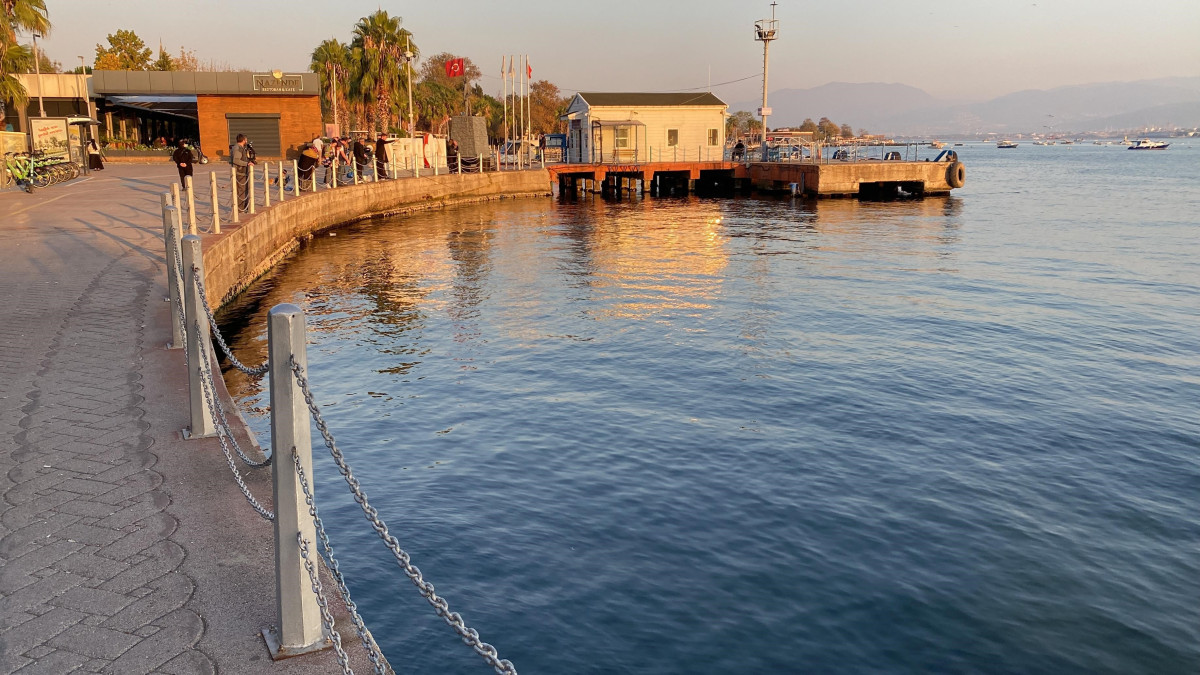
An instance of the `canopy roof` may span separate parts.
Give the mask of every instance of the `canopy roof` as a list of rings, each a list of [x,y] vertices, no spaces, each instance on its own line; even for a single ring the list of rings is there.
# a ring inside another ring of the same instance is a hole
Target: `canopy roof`
[[[664,93],[644,92],[579,92],[578,95],[591,106],[613,107],[622,106],[728,106],[711,92]]]

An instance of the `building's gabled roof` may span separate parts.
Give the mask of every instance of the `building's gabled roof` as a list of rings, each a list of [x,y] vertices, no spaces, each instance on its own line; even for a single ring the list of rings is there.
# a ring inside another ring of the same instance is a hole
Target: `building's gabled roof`
[[[710,92],[669,93],[613,92],[579,92],[578,96],[591,106],[726,106],[726,104]]]

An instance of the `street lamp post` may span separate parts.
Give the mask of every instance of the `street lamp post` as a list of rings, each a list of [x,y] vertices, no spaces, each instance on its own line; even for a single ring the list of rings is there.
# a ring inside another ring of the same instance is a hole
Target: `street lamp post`
[[[768,85],[768,65],[769,43],[776,38],[778,23],[775,17],[775,8],[778,3],[772,2],[772,18],[758,21],[755,25],[756,40],[763,42],[764,47],[763,68],[763,80],[762,107],[758,110],[762,121],[762,161],[768,161],[767,124],[767,119],[772,112],[767,103]]]
[[[38,88],[38,96],[40,117],[46,117],[44,106],[42,80],[40,70],[40,52],[38,51],[37,40],[41,35],[36,32],[32,34],[34,51],[35,70]]]
[[[408,106],[409,128],[410,138],[415,138],[415,126],[413,118],[412,85],[411,87],[412,71],[411,63],[414,55],[410,48],[409,39],[406,35],[406,47],[403,55],[407,68],[406,73],[408,100]]]

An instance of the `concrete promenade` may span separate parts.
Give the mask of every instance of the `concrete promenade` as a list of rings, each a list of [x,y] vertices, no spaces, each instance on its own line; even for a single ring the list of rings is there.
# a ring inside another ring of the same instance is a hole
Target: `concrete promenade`
[[[180,431],[187,423],[187,391],[182,351],[162,348],[169,338],[159,196],[177,177],[172,165],[111,165],[104,171],[31,194],[0,192],[0,480],[0,673],[327,673],[339,670],[330,651],[272,663],[257,631],[275,622],[272,526],[249,507],[235,484],[215,439],[181,441]],[[270,469],[242,469],[259,501],[270,503]],[[370,672],[363,650],[341,631],[357,671]],[[209,167],[197,167],[198,202],[207,192]],[[197,211],[208,212],[207,197]]]

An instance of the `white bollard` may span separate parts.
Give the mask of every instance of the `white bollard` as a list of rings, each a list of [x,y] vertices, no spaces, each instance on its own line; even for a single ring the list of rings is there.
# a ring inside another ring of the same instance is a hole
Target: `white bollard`
[[[298,171],[298,160],[292,160],[293,176],[293,194],[299,198],[301,190],[300,179]]]
[[[205,368],[211,366],[209,353],[210,339],[209,322],[203,306],[196,280],[198,275],[203,280],[203,263],[200,237],[188,234],[181,242],[184,271],[184,302],[187,334],[193,338],[187,341],[189,394],[190,400],[190,428],[186,437],[190,439],[216,436],[216,430],[204,388]],[[176,212],[173,216],[178,224],[180,215]]]
[[[179,269],[176,264],[179,248],[179,233],[174,224],[174,216],[176,212],[171,202],[171,193],[162,193],[161,198],[162,218],[165,248],[168,295],[170,307],[171,342],[166,345],[167,349],[177,349],[185,347],[185,341],[178,317],[179,311],[182,307],[180,297],[182,282]]]
[[[278,623],[274,637],[264,630],[274,659],[279,651],[292,655],[327,647],[316,596],[298,548],[297,535],[309,541],[310,560],[316,564],[317,548],[313,520],[309,513],[292,455],[293,447],[298,456],[310,489],[315,494],[311,449],[310,414],[290,364],[292,358],[308,376],[305,342],[305,321],[303,311],[295,305],[285,303],[274,306],[268,313],[268,327],[273,487],[277,616]]]
[[[353,185],[359,185],[358,161],[352,161],[352,167]]]
[[[255,175],[254,165],[248,166],[247,181],[248,185],[249,201],[248,200],[249,207],[248,211],[251,215],[256,213]]]
[[[282,203],[285,199],[284,163],[281,159],[278,163],[278,170],[277,174],[278,178],[278,201]]]
[[[264,208],[270,206],[270,196],[269,167],[270,165],[268,161],[263,167],[263,179],[264,201]]]
[[[339,185],[338,168],[336,155],[331,159],[330,169],[332,173],[332,179],[331,186],[336,189]]]
[[[192,235],[198,234],[195,210],[194,190],[191,176],[185,176],[185,184],[187,199],[189,223],[188,233]]]
[[[231,222],[236,223],[240,222],[239,211],[240,201],[239,203],[237,174],[236,167],[231,167],[231,195],[232,215]]]
[[[210,179],[212,202],[212,218],[211,233],[217,234],[221,234],[219,211],[219,195],[217,183],[216,171],[215,170],[210,173]]]

